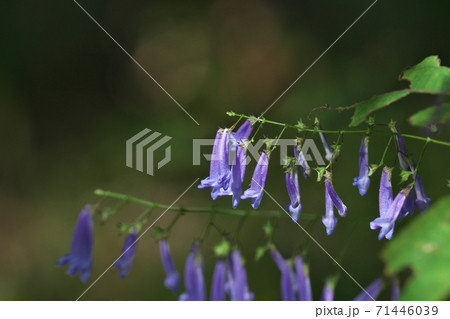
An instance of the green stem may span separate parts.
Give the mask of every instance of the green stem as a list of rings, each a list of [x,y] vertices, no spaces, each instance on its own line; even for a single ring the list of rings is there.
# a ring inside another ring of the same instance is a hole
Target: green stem
[[[288,128],[292,128],[301,131],[318,133],[319,132],[323,133],[336,134],[360,134],[364,133],[368,134],[370,129],[362,130],[326,130],[315,128],[312,129],[310,128],[299,127],[298,125],[293,125],[274,121],[268,120],[264,118],[257,118],[253,116],[249,116],[244,114],[237,114],[233,112],[227,112],[227,115],[235,117],[238,116],[243,118],[250,119],[256,122],[268,123],[273,125],[284,126]],[[371,129],[370,131],[380,133],[386,134],[403,136],[404,137],[423,141],[427,141],[433,143],[450,147],[450,142],[443,141],[430,138],[426,137],[416,136],[417,135],[399,133],[389,132],[381,130]]]

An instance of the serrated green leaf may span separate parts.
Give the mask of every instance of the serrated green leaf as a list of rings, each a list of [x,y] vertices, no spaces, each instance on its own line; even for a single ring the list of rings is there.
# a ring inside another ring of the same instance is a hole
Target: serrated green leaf
[[[400,300],[445,300],[450,294],[450,280],[448,279],[450,262],[450,194],[433,204],[423,215],[418,216],[404,229],[398,235],[394,235],[394,239],[389,243],[382,253],[382,257],[386,262],[387,266],[386,271],[388,275],[392,276],[408,266],[412,271],[412,276],[409,280],[401,293]]]
[[[439,93],[450,94],[450,69],[441,65],[438,56],[431,56],[426,58],[418,64],[405,70],[400,77],[401,80],[408,80],[410,83],[410,88],[416,91],[428,93]]]
[[[350,107],[356,107],[352,120],[349,126],[352,127],[356,126],[364,122],[369,114],[390,104],[408,95],[411,92],[408,88],[403,90],[390,92],[385,94],[374,96],[368,100],[358,103]]]
[[[426,108],[412,115],[409,119],[410,125],[422,127],[431,124],[432,122],[436,122],[445,123],[450,117],[450,103],[446,103],[441,107],[433,106]]]

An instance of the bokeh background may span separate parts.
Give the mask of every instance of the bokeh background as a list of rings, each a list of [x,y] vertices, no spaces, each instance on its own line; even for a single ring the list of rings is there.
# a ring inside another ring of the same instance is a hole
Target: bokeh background
[[[168,1],[78,1],[81,5],[193,115],[200,125],[196,125],[72,1],[9,1],[0,3],[0,143],[2,151],[0,157],[0,300],[74,300],[88,287],[55,266],[59,257],[68,251],[75,222],[82,205],[99,201],[92,191],[99,188],[130,194],[169,205],[197,177],[206,178],[209,168],[205,159],[200,166],[192,166],[192,138],[213,138],[217,129],[235,123],[224,113],[229,110],[258,116],[368,7],[371,1],[266,1],[262,0]],[[327,104],[334,106],[349,105],[377,94],[405,87],[397,77],[406,66],[417,64],[428,55],[439,55],[444,65],[450,65],[448,22],[449,2],[444,0],[426,4],[417,0],[378,1],[378,3],[265,115],[270,119],[292,123],[301,118],[308,122],[307,115],[313,108]],[[387,241],[377,241],[377,233],[369,229],[367,222],[378,215],[377,193],[379,173],[375,175],[368,195],[362,198],[351,184],[358,171],[359,136],[346,136],[339,161],[333,168],[335,187],[349,208],[348,219],[340,219],[334,235],[328,239],[320,221],[300,221],[333,256],[342,256],[342,265],[364,286],[383,273],[383,264],[378,254]],[[163,285],[164,274],[160,261],[158,247],[149,235],[140,240],[133,270],[126,280],[119,279],[116,269],[111,269],[83,298],[89,300],[176,300]],[[247,220],[242,231],[240,247],[246,259],[250,286],[258,300],[279,300],[279,271],[268,255],[256,263],[253,259],[255,247],[264,243],[263,224],[268,220],[254,217]],[[150,128],[172,137],[172,161],[152,177],[125,166],[125,141],[144,128]],[[325,278],[336,273],[336,265],[310,241],[298,227],[284,218],[275,232],[274,241],[287,258],[299,247],[307,249],[315,299],[319,297]],[[144,208],[129,204],[105,226],[95,225],[95,258],[91,281],[103,272],[120,254],[123,238],[118,235],[117,222],[131,222]],[[422,176],[429,197],[436,200],[447,192],[449,149],[431,144],[423,161]],[[195,237],[199,235],[209,217],[187,213],[174,228],[170,240],[177,269],[182,273],[186,256]],[[406,123],[408,115],[434,102],[429,96],[412,96],[376,114],[378,122],[398,121],[403,131],[415,134],[424,133]],[[304,212],[322,215],[324,211],[323,186],[313,179],[300,179]],[[231,207],[230,197],[212,201],[207,190],[193,188],[178,202],[184,206]],[[282,205],[288,201],[282,169],[275,160],[269,171],[267,189]],[[320,111],[315,113],[327,129],[344,129],[350,121],[351,112]],[[213,246],[221,238],[212,231],[203,247],[208,287],[214,265]],[[359,293],[358,286],[342,274],[336,289],[336,300],[349,300]],[[370,155],[374,163],[378,161],[388,137],[378,135],[372,139]],[[217,223],[230,232],[235,231],[239,218],[220,217]],[[266,126],[260,136],[275,137],[280,128]],[[417,156],[423,144],[408,140],[408,149]],[[277,209],[277,205],[266,196],[259,209]],[[436,138],[449,140],[449,127],[442,127]],[[167,213],[158,224],[162,227],[172,219],[174,213]],[[249,201],[241,201],[240,208],[250,209]],[[106,201],[103,205],[114,207],[115,201]],[[294,131],[286,131],[285,136],[296,136]],[[392,152],[387,159],[392,165],[394,157]],[[400,232],[407,220],[395,230]]]

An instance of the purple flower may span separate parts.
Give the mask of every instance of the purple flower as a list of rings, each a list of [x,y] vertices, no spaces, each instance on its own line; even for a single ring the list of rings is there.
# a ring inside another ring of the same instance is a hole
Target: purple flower
[[[325,183],[326,188],[328,193],[331,198],[334,205],[337,209],[339,214],[341,217],[345,217],[347,212],[347,208],[337,194],[334,189],[329,178],[326,178]]]
[[[309,271],[307,265],[303,263],[302,257],[296,256],[294,259],[294,265],[296,273],[297,286],[298,290],[298,296],[300,301],[312,301],[312,293],[310,280],[309,275]]]
[[[200,185],[198,185],[198,188],[201,188],[212,187],[211,196],[214,201],[219,196],[219,192],[222,187],[225,191],[229,188],[229,183],[231,176],[229,165],[229,129],[218,129],[215,140],[211,157],[210,172],[210,176],[202,180]]]
[[[89,278],[91,273],[93,260],[93,244],[94,240],[93,233],[93,223],[89,205],[85,205],[80,214],[77,221],[73,235],[70,252],[59,259],[57,266],[69,265],[66,273],[74,277],[79,270],[80,272],[80,279],[85,283]]]
[[[400,291],[399,283],[397,278],[393,278],[392,281],[391,299],[393,301],[397,301],[399,299]]]
[[[334,299],[334,281],[332,280],[327,280],[324,285],[321,296],[321,301],[333,301]]]
[[[402,169],[406,171],[410,171],[411,170],[410,166],[410,162],[407,155],[407,151],[404,139],[401,135],[395,135],[396,145],[397,143],[398,155],[399,163]],[[397,133],[401,134],[401,132],[398,127],[399,126],[395,125],[395,128],[391,129],[395,132],[393,133]]]
[[[295,293],[296,289],[295,275],[287,261],[284,259],[278,251],[274,249],[270,249],[270,252],[281,273],[281,293],[283,301],[295,301],[296,299]]]
[[[336,156],[334,154],[333,156],[333,151],[331,147],[330,146],[328,139],[325,133],[319,132],[319,135],[323,145],[325,152],[325,159],[326,157],[327,161],[331,161],[333,158],[333,162],[337,161],[336,160]],[[320,129],[322,129],[321,126]]]
[[[381,228],[378,238],[380,240],[384,237],[391,239],[394,231],[395,223],[398,217],[405,202],[406,198],[411,190],[411,188],[407,187],[399,192],[387,210],[383,215],[380,210],[380,216],[370,223],[370,228],[373,229]]]
[[[359,190],[361,196],[363,196],[367,193],[370,183],[369,172],[368,149],[368,145],[369,139],[366,135],[362,140],[360,148],[359,161],[359,176],[354,178],[353,186],[357,186]]]
[[[231,151],[235,151],[237,146],[241,145],[244,141],[248,140],[249,135],[251,134],[252,128],[252,123],[248,120],[246,120],[239,128],[235,133],[231,133],[231,137],[230,138],[232,143],[231,147]]]
[[[412,192],[410,192],[406,198],[406,199],[400,213],[399,218],[399,219],[403,219],[405,217],[414,213],[415,208],[414,197],[414,193]]]
[[[188,255],[185,267],[185,284],[186,292],[179,296],[179,300],[186,301],[204,301],[206,293],[204,278],[203,273],[203,259],[200,253],[198,245],[194,243],[194,245],[189,255]]]
[[[132,233],[128,234],[125,239],[124,244],[122,250],[122,254],[120,258],[115,262],[114,267],[119,268],[119,276],[124,279],[129,273],[133,264],[134,257],[136,252],[137,230],[135,226]]]
[[[264,152],[262,152],[254,171],[252,178],[251,185],[249,189],[248,188],[240,198],[243,199],[251,198],[251,204],[254,209],[257,209],[259,206],[264,193],[264,185],[265,185],[268,168],[268,155]]]
[[[250,301],[254,299],[253,293],[249,291],[247,279],[246,271],[243,265],[241,256],[239,250],[233,250],[229,256],[228,279],[226,286],[227,291],[229,292],[230,298],[233,301]]]
[[[213,276],[211,291],[211,300],[214,301],[224,301],[226,296],[225,297],[226,290],[225,292],[226,270],[226,264],[224,260],[223,259],[219,259],[216,263],[216,264]]]
[[[385,215],[393,201],[393,195],[391,181],[392,168],[384,167],[383,170],[381,177],[380,183],[379,194],[379,207],[380,217],[384,218]]]
[[[326,231],[328,236],[332,235],[333,232],[336,226],[338,220],[336,216],[335,218],[334,211],[334,207],[332,199],[328,191],[328,187],[325,187],[325,203],[326,209],[325,216],[322,217],[322,222],[326,228]]]
[[[286,171],[286,183],[288,192],[290,199],[290,203],[287,203],[286,210],[290,212],[292,219],[296,222],[298,221],[302,207],[300,200],[300,193],[297,170],[291,167]]]
[[[424,188],[419,172],[417,175],[416,180],[414,186],[416,194],[416,199],[415,204],[420,211],[422,212],[429,208],[430,207],[432,203],[431,199],[426,196]]]
[[[219,196],[223,196],[232,195],[232,202],[233,208],[237,207],[242,195],[242,182],[244,178],[246,166],[246,159],[245,148],[241,146],[237,146],[236,153],[232,167],[231,172],[230,187],[225,191],[222,187],[219,192]]]
[[[170,252],[170,248],[168,243],[166,239],[162,239],[160,242],[160,251],[162,263],[166,273],[166,277],[163,284],[175,294],[178,292],[179,286],[179,275],[176,270]]]
[[[295,156],[297,160],[296,161],[297,165],[301,168],[304,178],[308,178],[311,172],[311,169],[307,162],[302,150],[299,150],[300,145],[296,145],[295,147],[294,145],[294,150]]]
[[[372,301],[377,298],[381,290],[382,286],[382,279],[378,278],[367,287],[366,287],[365,291],[363,291],[359,294],[352,300],[355,301]]]

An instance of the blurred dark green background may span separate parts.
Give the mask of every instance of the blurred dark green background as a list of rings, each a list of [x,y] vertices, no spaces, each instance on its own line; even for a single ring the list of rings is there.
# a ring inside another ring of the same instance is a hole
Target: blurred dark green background
[[[233,125],[234,120],[226,116],[225,111],[260,115],[373,1],[245,1],[227,0],[205,1],[79,1],[93,17],[200,122],[199,127],[181,111],[80,9],[72,0],[60,1],[5,1],[0,4],[0,142],[2,149],[0,160],[0,300],[74,300],[88,287],[54,266],[59,257],[68,251],[75,221],[83,204],[98,201],[92,192],[97,188],[127,193],[169,205],[194,179],[208,176],[208,162],[202,161],[202,166],[192,166],[192,138],[213,138],[217,128]],[[425,2],[416,0],[380,1],[265,115],[270,119],[292,123],[301,117],[306,121],[309,110],[327,103],[333,106],[349,105],[374,95],[407,86],[397,80],[402,68],[418,63],[428,55],[439,55],[444,65],[450,65],[448,1]],[[351,183],[357,169],[360,136],[346,136],[339,161],[333,168],[335,187],[349,209],[348,220],[340,219],[334,235],[327,239],[322,222],[300,221],[333,256],[339,256],[344,246],[350,244],[341,264],[362,284],[366,285],[382,273],[383,265],[378,253],[386,241],[379,242],[367,222],[378,215],[377,193],[379,173],[373,178],[368,196],[361,198]],[[133,270],[127,279],[120,281],[116,269],[111,269],[83,298],[92,300],[172,300],[176,298],[163,287],[163,273],[157,244],[147,236],[140,242]],[[263,218],[249,218],[243,229],[241,248],[246,258],[250,286],[258,300],[280,299],[279,272],[268,255],[256,264],[253,260],[255,247],[263,243]],[[172,161],[152,177],[125,166],[125,141],[145,127],[172,136]],[[336,272],[336,267],[326,255],[310,242],[298,227],[287,219],[280,222],[274,239],[283,255],[289,256],[299,244],[307,247],[315,299],[319,298],[324,279]],[[116,222],[130,222],[143,208],[130,204],[112,221],[103,227],[95,225],[95,261],[91,282],[107,268],[120,253],[123,237],[119,237]],[[422,177],[429,197],[436,200],[447,192],[449,150],[442,146],[430,145],[422,164]],[[185,258],[195,236],[199,235],[208,217],[189,213],[175,226],[170,241],[178,270],[182,273]],[[409,115],[434,102],[430,96],[412,96],[377,114],[377,122],[398,121],[404,133],[422,134],[406,122]],[[323,186],[313,181],[300,179],[304,212],[322,215],[324,211]],[[179,201],[183,206],[231,207],[231,198],[222,198],[213,203],[207,191],[194,188]],[[275,161],[269,170],[267,189],[282,205],[288,201],[281,167]],[[316,112],[325,128],[342,129],[349,125],[351,113]],[[336,290],[336,300],[352,299],[360,290],[343,274]],[[208,286],[214,263],[212,248],[219,238],[213,231],[203,248]],[[372,139],[370,157],[377,163],[388,137],[378,135]],[[218,222],[226,229],[233,232],[239,219],[232,217],[220,217]],[[417,156],[423,144],[408,140],[408,149]],[[276,209],[277,205],[266,196],[259,209]],[[280,128],[265,126],[262,136],[275,136]],[[449,140],[449,128],[444,126],[436,138]],[[174,213],[169,213],[161,219],[161,227],[169,222]],[[249,201],[242,201],[239,208],[250,208]],[[295,131],[284,134],[294,137]],[[104,205],[116,205],[113,200]]]

